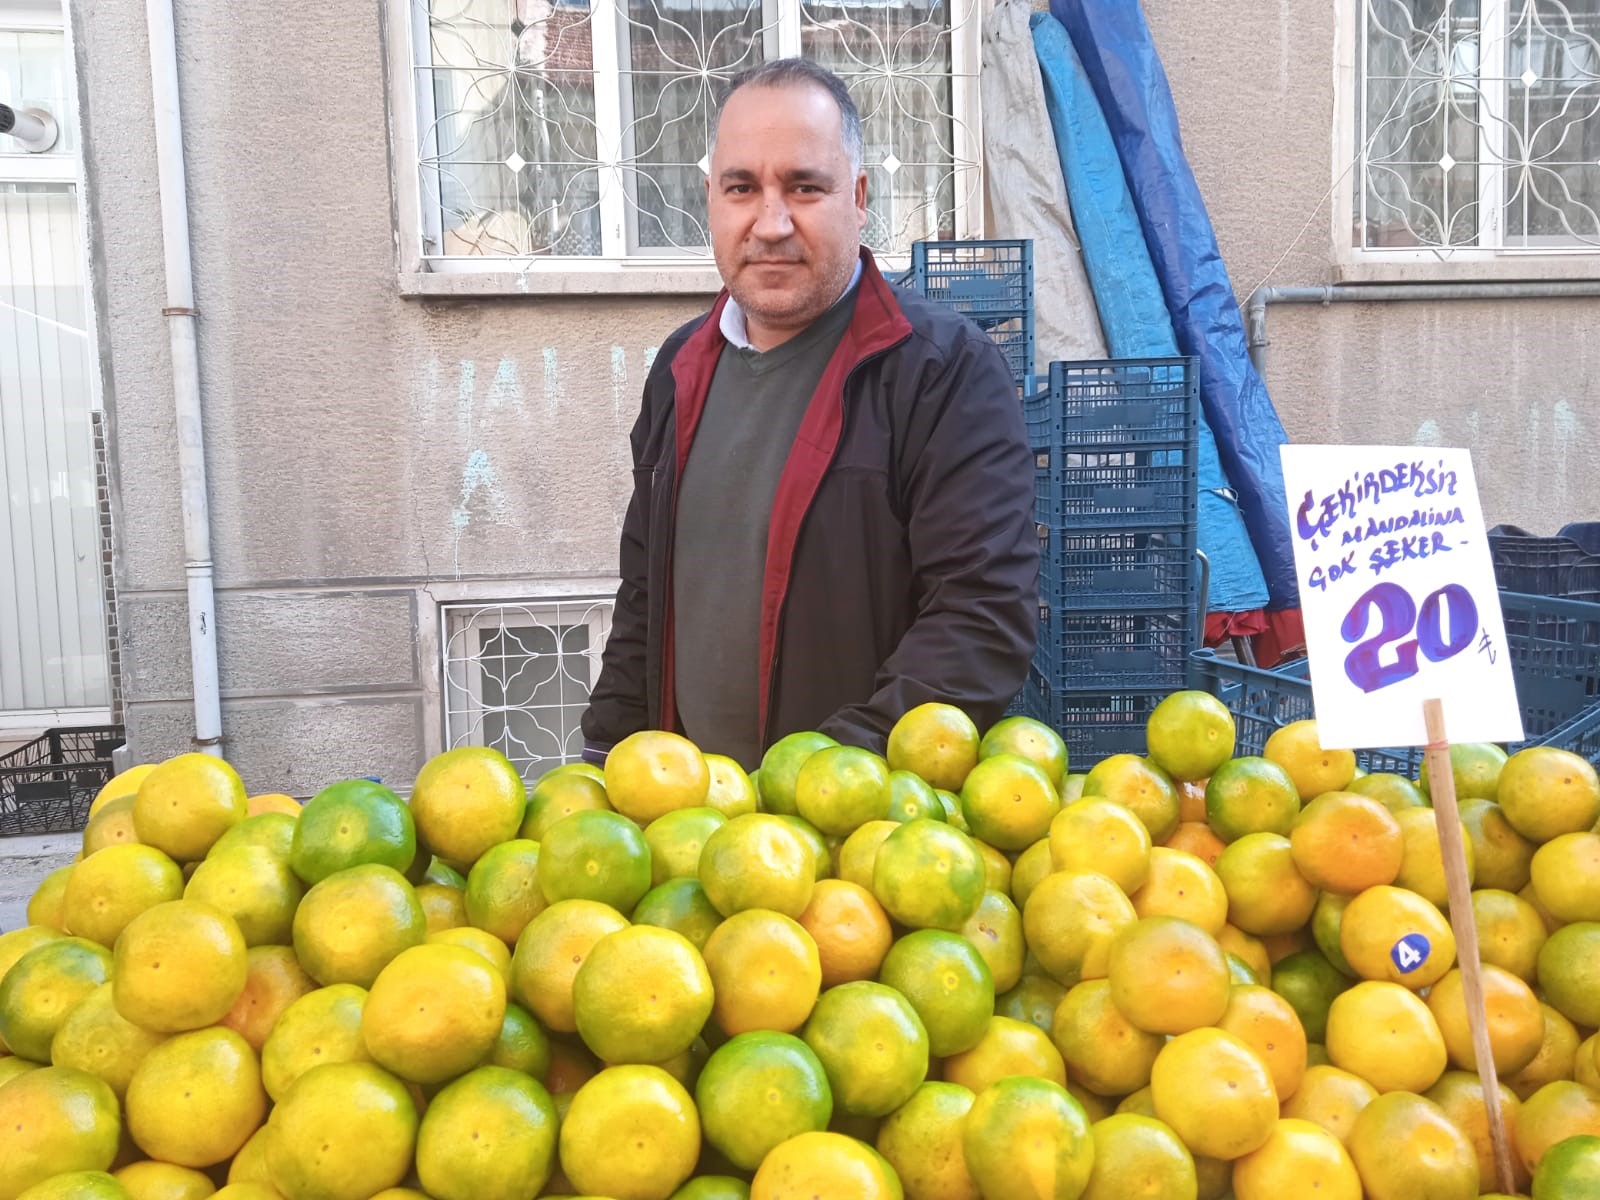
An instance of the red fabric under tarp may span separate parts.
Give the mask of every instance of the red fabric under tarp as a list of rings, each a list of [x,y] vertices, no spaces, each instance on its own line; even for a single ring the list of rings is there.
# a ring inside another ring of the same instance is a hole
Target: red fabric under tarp
[[[1268,669],[1289,658],[1303,653],[1305,640],[1302,614],[1300,609],[1274,610],[1253,609],[1241,612],[1222,613],[1212,612],[1207,614],[1203,643],[1208,647],[1214,647],[1239,636],[1250,638],[1257,664]]]
[[[1282,662],[1287,658],[1303,655],[1305,648],[1305,633],[1301,609],[1270,610],[1266,613],[1268,629],[1252,638],[1252,646],[1257,662],[1260,666],[1269,668]]]
[[[1268,626],[1267,615],[1264,609],[1255,609],[1239,612],[1211,612],[1207,614],[1204,635],[1204,646],[1215,647],[1235,637],[1251,637],[1265,632]]]

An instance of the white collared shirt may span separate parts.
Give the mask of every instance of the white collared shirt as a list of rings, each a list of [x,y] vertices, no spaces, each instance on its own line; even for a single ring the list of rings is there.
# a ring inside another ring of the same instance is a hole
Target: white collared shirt
[[[745,313],[731,294],[722,311],[719,324],[720,331],[727,343],[740,350],[749,350],[753,348],[749,338]],[[850,281],[840,295],[839,300],[856,286],[862,274],[862,260],[858,257]]]

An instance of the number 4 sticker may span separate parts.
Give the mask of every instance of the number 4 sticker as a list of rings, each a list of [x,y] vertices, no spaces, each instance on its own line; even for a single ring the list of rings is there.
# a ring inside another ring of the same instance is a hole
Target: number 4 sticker
[[[1419,933],[1412,933],[1398,940],[1391,949],[1390,957],[1402,974],[1410,974],[1422,966],[1431,953],[1431,946],[1427,938]]]

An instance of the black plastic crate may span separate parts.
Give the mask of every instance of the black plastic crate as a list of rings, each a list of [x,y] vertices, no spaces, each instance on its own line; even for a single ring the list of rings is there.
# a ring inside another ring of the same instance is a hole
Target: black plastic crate
[[[1070,771],[1077,773],[1085,772],[1105,758],[1121,753],[1144,754],[1146,750],[1146,724],[1151,713],[1167,693],[1167,689],[1153,690],[1095,691],[1057,688],[1035,667],[1030,669],[1028,683],[1022,696],[1026,714],[1045,723],[1060,734],[1067,745]]]
[[[1039,524],[1040,573],[1039,592],[1040,602],[1056,610],[1078,611],[1162,608],[1173,611],[1189,611],[1197,602],[1200,575],[1194,526],[1132,531],[1083,531]]]
[[[1199,405],[1192,359],[1164,358],[1053,362],[1049,367],[1048,387],[1024,397],[1024,413],[1030,440],[1034,445],[1064,445],[1075,449],[1157,447],[1185,448],[1193,446],[1198,435]]]
[[[111,752],[125,741],[124,727],[119,725],[52,729],[0,758],[0,836],[71,832],[82,828],[94,797],[113,775]]]
[[[1557,536],[1570,539],[1576,543],[1588,554],[1600,557],[1600,521],[1585,521],[1569,522],[1558,530]]]
[[[1590,563],[1576,564],[1570,568],[1560,598],[1581,602],[1592,603],[1600,602],[1600,558],[1595,558]]]
[[[1498,586],[1505,591],[1535,595],[1595,600],[1600,589],[1600,558],[1588,552],[1577,541],[1565,536],[1545,537],[1490,533],[1489,544]]]
[[[1097,691],[1153,689],[1169,691],[1185,687],[1189,655],[1198,643],[1191,609],[1149,612],[1108,611],[1088,612],[1053,609],[1041,603],[1038,642],[1033,658],[1034,667],[1056,688]]]
[[[1081,529],[1142,530],[1192,526],[1197,518],[1197,456],[1191,449],[1156,452],[1140,450],[1086,452],[1059,445],[1035,444],[1035,521],[1043,525]]]
[[[1035,351],[1033,258],[1031,239],[1007,240],[920,241],[913,244],[911,268],[901,282],[963,314],[984,330],[1003,352],[1019,385],[1033,376]]]
[[[1550,732],[1600,701],[1600,604],[1550,597],[1502,592],[1500,598],[1525,733],[1531,740]]]

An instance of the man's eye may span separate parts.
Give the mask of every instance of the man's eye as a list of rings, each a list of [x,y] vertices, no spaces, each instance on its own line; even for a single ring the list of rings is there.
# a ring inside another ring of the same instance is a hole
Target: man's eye
[[[747,184],[735,184],[726,189],[728,194],[737,195],[748,195],[752,190],[751,186]]]

